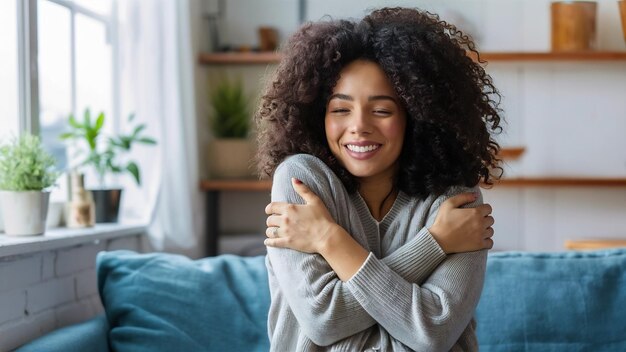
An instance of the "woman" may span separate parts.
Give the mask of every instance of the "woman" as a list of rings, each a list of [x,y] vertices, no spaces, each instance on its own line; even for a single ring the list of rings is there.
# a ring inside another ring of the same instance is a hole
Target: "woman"
[[[259,168],[273,178],[272,203],[267,206],[267,262],[272,300],[268,328],[273,351],[363,350],[406,351],[477,350],[472,316],[482,290],[487,250],[493,246],[491,206],[483,205],[477,183],[491,181],[490,168],[497,167],[496,153],[500,147],[492,139],[489,131],[498,131],[500,118],[494,97],[499,96],[482,67],[466,56],[464,47],[473,51],[473,44],[467,37],[435,16],[415,10],[398,8],[376,10],[359,22],[339,21],[306,24],[289,39],[273,81],[266,90],[257,117],[259,128]]]

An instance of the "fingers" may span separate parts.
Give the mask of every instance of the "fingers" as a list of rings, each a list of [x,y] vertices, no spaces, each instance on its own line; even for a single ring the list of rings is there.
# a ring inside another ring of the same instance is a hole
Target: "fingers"
[[[484,243],[484,248],[487,249],[492,249],[494,245],[494,243],[492,239],[491,238],[487,238],[483,241]]]
[[[485,230],[485,235],[484,233],[485,238],[489,238],[493,237],[494,233],[494,229],[491,227],[490,227]]]
[[[267,205],[265,209],[265,213],[268,215],[277,214],[284,214],[287,208],[291,205],[290,203],[282,202],[272,202]]]
[[[487,228],[484,235],[485,237],[483,240],[483,248],[486,249],[492,249],[494,245],[494,243],[492,236],[493,238],[494,232],[493,228],[489,227],[490,228]]]
[[[492,212],[492,208],[490,204],[486,203],[484,204],[482,204],[476,207],[476,209],[480,212],[481,216],[485,216],[485,217],[491,214]]]
[[[302,205],[293,204],[284,202],[272,202],[267,205],[265,209],[265,214],[272,216],[272,215],[279,216],[286,216],[290,213],[298,210],[296,209]]]
[[[491,216],[487,216],[486,215],[484,225],[485,223],[486,227],[490,227],[494,225],[495,221],[495,219]]]
[[[272,227],[268,227],[265,232],[266,237],[271,238],[278,238],[279,236],[279,227],[273,226]]]
[[[291,178],[294,189],[304,200],[306,204],[318,201],[319,197],[313,192],[303,183],[299,180],[295,178]],[[278,214],[284,214],[289,209],[297,205],[285,202],[270,202],[265,208],[265,212],[267,215]]]
[[[448,199],[442,203],[441,207],[444,208],[442,207],[458,208],[466,204],[473,202],[477,199],[477,195],[475,193],[467,192],[466,193],[462,193],[454,196]]]
[[[269,227],[279,227],[283,225],[284,225],[284,221],[283,217],[279,215],[274,214],[269,216],[268,217],[266,220],[266,226]]]
[[[308,204],[312,202],[314,202],[318,199],[317,195],[310,190],[303,182],[296,178],[291,177],[291,179],[294,190],[303,198],[306,204]]]
[[[269,247],[283,248],[287,248],[288,242],[286,239],[282,238],[268,238],[264,240],[264,245],[268,246]]]
[[[266,230],[266,235],[267,237],[264,241],[264,245],[269,247],[284,248],[289,248],[288,246],[290,239],[285,237],[286,238],[280,237],[280,227],[268,227]]]

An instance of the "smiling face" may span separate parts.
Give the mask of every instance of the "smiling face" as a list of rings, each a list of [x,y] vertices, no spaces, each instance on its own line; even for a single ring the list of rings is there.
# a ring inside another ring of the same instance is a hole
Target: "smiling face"
[[[398,161],[402,148],[406,124],[406,115],[392,86],[382,69],[374,61],[356,60],[343,68],[327,106],[325,118],[325,127],[327,142],[333,154],[341,164],[345,168],[361,182],[370,180],[391,181],[397,171]]]

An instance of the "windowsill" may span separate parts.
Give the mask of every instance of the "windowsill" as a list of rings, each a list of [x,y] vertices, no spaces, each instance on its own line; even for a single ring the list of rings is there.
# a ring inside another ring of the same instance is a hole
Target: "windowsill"
[[[109,239],[131,236],[141,235],[145,233],[147,229],[147,225],[135,224],[98,224],[94,227],[77,229],[61,228],[47,229],[44,235],[34,236],[8,236],[0,232],[0,258],[9,256],[26,254],[55,249],[96,242]]]

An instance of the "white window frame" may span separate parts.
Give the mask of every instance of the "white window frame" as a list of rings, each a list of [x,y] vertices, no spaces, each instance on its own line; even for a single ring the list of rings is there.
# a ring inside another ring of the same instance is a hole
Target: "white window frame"
[[[19,121],[19,134],[26,132],[36,135],[40,133],[40,113],[38,67],[38,24],[37,20],[38,0],[16,0],[17,5],[18,43]],[[112,49],[112,85],[111,89],[112,109],[112,119],[114,132],[119,130],[120,102],[120,92],[119,87],[120,77],[117,32],[117,0],[112,0],[110,16],[102,15],[68,0],[43,0],[65,7],[70,11],[71,83],[71,106],[74,116],[79,116],[76,105],[76,64],[75,21],[76,15],[80,14],[100,22],[105,26],[108,40]]]

